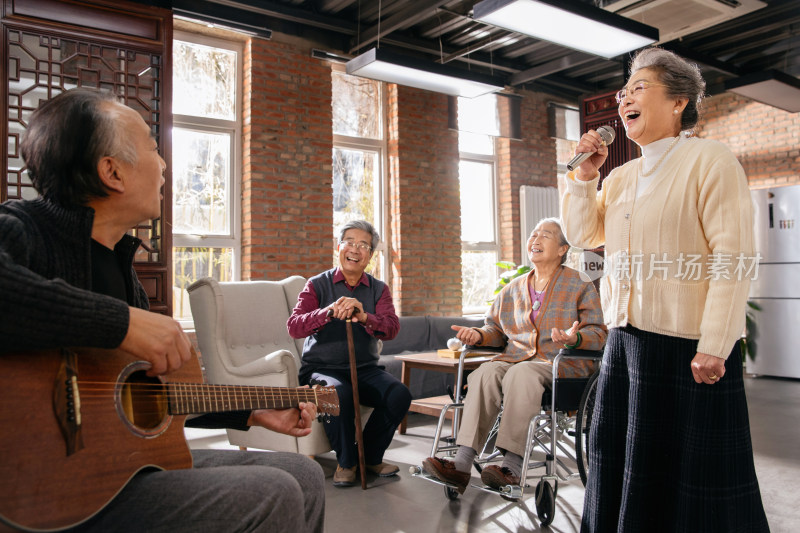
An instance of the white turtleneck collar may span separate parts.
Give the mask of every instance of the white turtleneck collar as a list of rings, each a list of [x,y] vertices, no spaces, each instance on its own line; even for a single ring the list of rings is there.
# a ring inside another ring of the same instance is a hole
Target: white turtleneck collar
[[[643,160],[641,169],[643,173],[648,173],[657,163],[663,165],[675,152],[675,148],[683,142],[685,138],[679,134],[679,138],[675,145],[663,161],[660,161],[661,157],[668,150],[676,137],[668,137],[652,142],[647,145],[641,147]],[[650,184],[657,172],[645,177],[640,174],[638,179],[636,197],[641,197],[645,190]]]

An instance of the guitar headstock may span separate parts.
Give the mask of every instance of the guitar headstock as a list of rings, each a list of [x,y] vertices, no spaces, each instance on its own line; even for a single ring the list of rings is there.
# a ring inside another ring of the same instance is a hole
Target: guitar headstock
[[[318,385],[314,385],[313,387],[316,405],[318,413],[333,416],[339,416],[339,399],[335,387],[331,386],[322,387]]]

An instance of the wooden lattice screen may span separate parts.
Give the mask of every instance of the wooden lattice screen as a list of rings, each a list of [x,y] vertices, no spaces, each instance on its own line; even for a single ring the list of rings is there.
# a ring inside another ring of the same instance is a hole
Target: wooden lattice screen
[[[626,137],[624,127],[617,111],[618,107],[615,98],[615,92],[587,97],[582,100],[581,111],[581,119],[583,130],[595,129],[606,124],[615,130],[615,140],[609,147],[609,156],[600,170],[601,176],[600,184],[611,170],[638,156],[638,147]]]
[[[0,134],[8,140],[3,163],[5,170],[0,177],[0,200],[36,198],[37,194],[27,176],[19,151],[19,143],[31,113],[44,101],[68,89],[81,86],[105,89],[119,95],[125,104],[138,111],[153,130],[165,161],[171,161],[170,138],[167,134],[171,126],[171,46],[172,20],[170,11],[124,2],[80,2],[49,0],[16,0],[4,2],[2,24],[2,58],[0,66],[5,81],[0,88],[0,98],[6,103],[0,123]],[[137,226],[132,232],[144,241],[136,256],[136,270],[150,297],[151,310],[171,314],[171,233],[163,222],[171,220],[171,174],[168,166],[160,217]]]

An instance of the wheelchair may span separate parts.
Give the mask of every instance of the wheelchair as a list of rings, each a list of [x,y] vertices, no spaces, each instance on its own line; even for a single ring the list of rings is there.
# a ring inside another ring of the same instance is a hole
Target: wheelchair
[[[553,361],[553,389],[544,391],[541,412],[533,416],[529,423],[526,447],[519,485],[506,485],[498,490],[481,484],[471,484],[472,488],[498,494],[507,500],[520,501],[530,486],[526,483],[529,471],[544,467],[544,474],[540,476],[535,488],[535,504],[538,517],[543,527],[553,522],[559,482],[566,482],[579,477],[585,487],[588,471],[587,453],[590,425],[594,404],[596,385],[599,370],[587,377],[577,378],[558,377],[558,367],[563,359],[600,361],[604,352],[570,349],[562,349]],[[437,424],[430,456],[454,456],[459,446],[455,445],[463,402],[463,363],[469,348],[460,355],[455,391],[452,396],[453,402],[443,406]],[[496,419],[483,447],[474,461],[475,468],[480,472],[486,464],[498,458],[502,454],[493,446],[502,415],[502,410]],[[450,500],[456,500],[459,494],[456,487],[429,474],[420,465],[410,467],[411,475],[443,486],[446,497]],[[452,430],[449,436],[442,436],[447,419],[447,413],[452,410]],[[577,467],[577,472],[570,467]]]

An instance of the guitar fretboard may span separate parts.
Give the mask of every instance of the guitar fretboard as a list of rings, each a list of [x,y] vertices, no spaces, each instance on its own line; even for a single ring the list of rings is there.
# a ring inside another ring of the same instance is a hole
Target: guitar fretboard
[[[169,412],[174,415],[194,414],[272,408],[277,409],[295,407],[301,402],[310,402],[317,403],[315,390],[298,388],[224,385],[220,385],[185,383],[169,383],[168,389]]]

